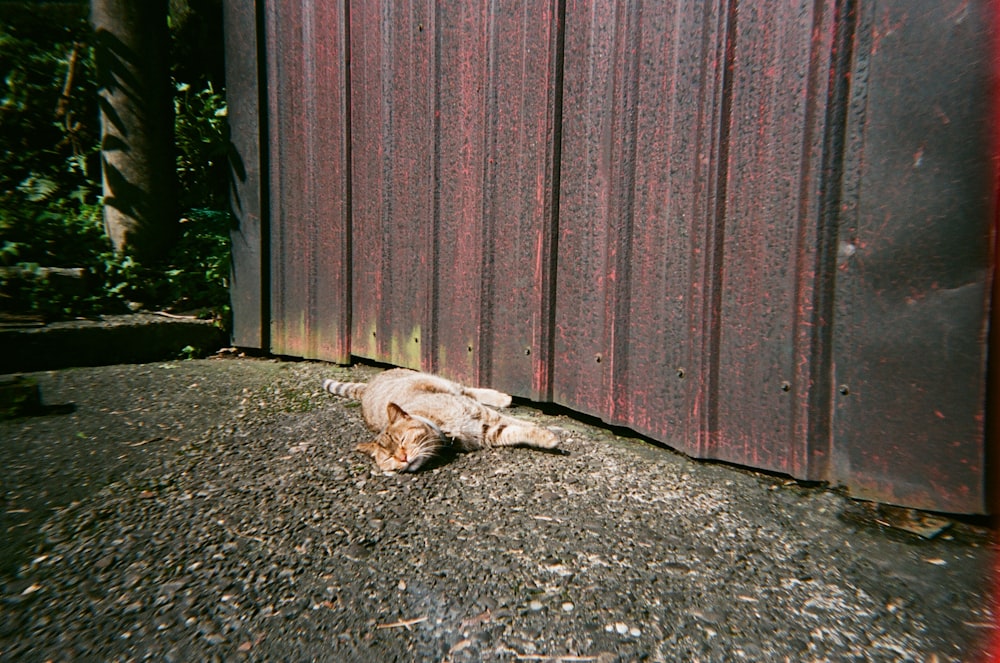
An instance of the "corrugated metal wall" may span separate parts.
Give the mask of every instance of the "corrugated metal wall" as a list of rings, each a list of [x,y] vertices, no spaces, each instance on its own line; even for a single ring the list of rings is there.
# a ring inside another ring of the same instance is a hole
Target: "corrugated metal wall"
[[[519,394],[545,399],[548,384],[553,216],[552,212],[558,17],[554,3],[522,2],[493,5],[385,2],[354,3],[351,8],[352,102],[353,315],[351,353],[403,366],[422,367],[471,381],[502,384]]]
[[[817,474],[809,444],[813,421],[827,406],[813,408],[811,374],[824,330],[815,323],[818,260],[827,222],[822,203],[823,186],[822,163],[834,31],[834,3],[670,3],[653,7],[610,2],[568,6],[566,51],[586,55],[566,62],[559,274],[560,291],[572,294],[557,299],[557,358],[555,381],[558,401],[634,426],[658,439],[682,440],[681,448],[697,456],[727,459],[805,477]]]
[[[234,342],[283,354],[347,362],[351,355],[422,369],[560,404],[635,428],[684,452],[846,485],[857,495],[926,508],[976,513],[985,509],[984,436],[986,326],[992,263],[989,240],[995,187],[988,174],[989,2],[817,0],[776,4],[733,0],[650,3],[626,0],[486,2],[239,2],[227,1],[231,120],[246,172],[235,197],[241,228],[235,233]]]

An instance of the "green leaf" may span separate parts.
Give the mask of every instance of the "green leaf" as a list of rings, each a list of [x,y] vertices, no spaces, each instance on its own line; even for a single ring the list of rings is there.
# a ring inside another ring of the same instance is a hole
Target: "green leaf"
[[[18,186],[18,190],[25,194],[29,202],[41,202],[50,198],[58,189],[58,184],[52,180],[47,178],[32,175],[21,182]]]

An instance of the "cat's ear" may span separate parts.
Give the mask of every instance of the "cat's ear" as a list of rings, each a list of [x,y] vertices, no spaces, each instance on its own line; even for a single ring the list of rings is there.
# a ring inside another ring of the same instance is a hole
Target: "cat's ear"
[[[399,418],[410,419],[409,415],[399,406],[395,403],[391,402],[387,406],[387,415],[389,424],[394,424]]]
[[[377,446],[375,442],[364,442],[366,443],[361,443],[356,446],[356,450],[363,453],[370,455],[374,455],[374,452]]]

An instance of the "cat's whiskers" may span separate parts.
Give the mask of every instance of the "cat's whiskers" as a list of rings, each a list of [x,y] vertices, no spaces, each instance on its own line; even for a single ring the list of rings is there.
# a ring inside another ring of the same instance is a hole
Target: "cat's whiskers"
[[[447,436],[440,432],[439,428],[431,434],[424,435],[408,446],[407,457],[409,461],[406,470],[412,472],[417,470],[427,461],[437,454],[440,449],[447,445],[450,440]]]
[[[452,440],[436,423],[429,419],[422,416],[411,413],[409,415],[412,419],[421,423],[432,430],[437,437],[441,444],[440,446],[449,446]]]

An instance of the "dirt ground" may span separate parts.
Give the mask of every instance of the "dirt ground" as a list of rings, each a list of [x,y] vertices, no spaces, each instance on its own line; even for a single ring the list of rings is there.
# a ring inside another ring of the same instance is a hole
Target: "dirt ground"
[[[456,455],[414,475],[382,474],[352,447],[367,436],[356,405],[321,392],[322,377],[365,380],[377,369],[255,359],[213,359],[37,372],[48,414],[1,422],[0,659],[32,661],[225,660],[431,661],[970,661],[980,656],[994,620],[987,606],[992,549],[988,530],[958,521],[931,541],[888,526],[875,509],[827,489],[718,464],[699,462],[616,431],[520,405],[513,412],[552,427],[562,437],[565,456],[517,448]]]

